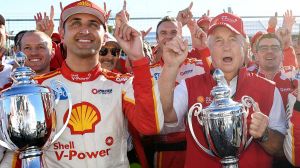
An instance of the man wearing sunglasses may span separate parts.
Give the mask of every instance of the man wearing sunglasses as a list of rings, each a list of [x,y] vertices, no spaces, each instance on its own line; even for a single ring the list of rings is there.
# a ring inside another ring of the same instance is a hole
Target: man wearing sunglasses
[[[108,33],[106,33],[105,36],[106,40],[107,38],[105,45],[100,48],[99,55],[100,55],[99,59],[102,68],[109,70],[113,72],[119,73],[119,72],[116,68],[117,63],[120,58],[121,49],[119,45],[114,37]]]

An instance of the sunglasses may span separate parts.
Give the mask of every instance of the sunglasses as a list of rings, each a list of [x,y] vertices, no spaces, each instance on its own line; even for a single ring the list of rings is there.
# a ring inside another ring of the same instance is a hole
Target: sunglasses
[[[116,56],[120,54],[120,49],[116,48],[110,48],[102,47],[99,53],[101,56],[105,56],[109,53],[107,52],[110,51],[111,55]]]

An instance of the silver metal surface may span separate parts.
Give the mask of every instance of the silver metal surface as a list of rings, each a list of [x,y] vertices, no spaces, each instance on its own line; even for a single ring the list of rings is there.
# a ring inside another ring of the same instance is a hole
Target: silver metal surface
[[[26,168],[41,167],[45,167],[42,156],[42,149],[46,148],[52,144],[62,133],[68,123],[71,113],[72,106],[71,97],[65,85],[58,81],[53,81],[52,84],[55,88],[54,90],[49,87],[36,84],[34,80],[32,79],[35,73],[28,67],[24,67],[24,63],[26,58],[23,53],[17,53],[16,57],[17,61],[20,66],[13,71],[12,76],[14,82],[12,87],[2,91],[0,94],[0,132],[4,141],[0,141],[0,145],[12,150],[20,152],[20,159],[22,159],[22,167]],[[66,121],[63,127],[56,134],[56,116],[54,108],[60,97],[61,90],[56,88],[63,88],[67,93],[69,104],[69,113]]]
[[[300,80],[300,69],[298,67],[296,74],[295,75],[295,79]]]
[[[242,99],[242,103],[234,102],[230,97],[230,89],[227,85],[223,73],[220,69],[216,69],[213,75],[214,79],[217,81],[217,85],[212,89],[211,94],[214,98],[211,104],[207,108],[203,109],[201,104],[199,103],[194,104],[190,109],[188,115],[188,122],[190,131],[194,140],[199,147],[203,150],[210,155],[215,156],[221,158],[221,163],[223,167],[230,168],[238,168],[238,158],[241,152],[249,145],[252,140],[252,136],[246,143],[247,137],[247,123],[248,109],[254,104],[254,100],[248,96],[244,96]],[[209,145],[209,149],[205,148],[198,140],[198,139],[195,135],[192,122],[192,116],[196,117],[199,124],[204,127],[205,137]]]

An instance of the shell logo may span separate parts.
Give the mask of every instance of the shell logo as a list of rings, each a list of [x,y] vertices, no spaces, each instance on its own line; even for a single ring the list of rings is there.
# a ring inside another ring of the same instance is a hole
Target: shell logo
[[[68,124],[69,129],[70,127],[71,134],[80,134],[82,135],[86,133],[91,133],[95,132],[95,127],[101,120],[101,116],[99,110],[93,105],[87,102],[83,102],[81,103],[80,103],[73,105],[70,120]],[[67,110],[64,115],[64,121],[65,123],[68,114],[68,110]]]
[[[199,96],[198,98],[197,96],[197,102],[200,103],[204,103],[204,97],[203,96]]]
[[[77,3],[77,6],[82,6],[91,7],[91,3],[87,1],[79,1],[81,2]]]

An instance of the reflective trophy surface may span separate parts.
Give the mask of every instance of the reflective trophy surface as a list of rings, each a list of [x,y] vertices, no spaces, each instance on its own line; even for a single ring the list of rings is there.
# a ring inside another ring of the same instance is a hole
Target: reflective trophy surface
[[[188,116],[188,123],[190,131],[194,140],[199,147],[209,155],[219,157],[223,168],[238,168],[238,158],[240,153],[247,148],[253,138],[251,136],[247,142],[247,121],[248,111],[250,107],[255,105],[254,101],[251,97],[247,96],[242,96],[242,103],[237,102],[233,101],[230,97],[230,89],[227,85],[223,73],[220,69],[216,69],[213,76],[217,83],[217,85],[212,89],[211,94],[214,97],[212,103],[207,107],[203,109],[201,103],[197,103],[192,106],[189,111]],[[196,117],[199,124],[203,127],[206,139],[208,143],[209,149],[208,149],[201,144],[195,134],[193,128],[192,117]]]
[[[24,66],[26,58],[26,55],[21,52],[16,54],[16,60],[20,67],[17,67],[12,73],[13,85],[0,93],[0,134],[2,141],[0,141],[0,145],[1,145],[9,149],[20,153],[19,157],[22,161],[22,168],[33,168],[46,167],[42,156],[43,150],[51,145],[55,141],[56,141],[63,132],[67,125],[70,119],[72,106],[71,97],[65,85],[58,81],[51,81],[51,88],[37,84],[33,79],[35,73],[28,67]],[[66,121],[62,128],[58,131],[57,130],[56,113],[54,107],[58,103],[63,90],[66,91],[69,101],[69,113]]]
[[[296,71],[295,77],[293,77],[297,80],[300,80],[300,68],[298,67]]]

